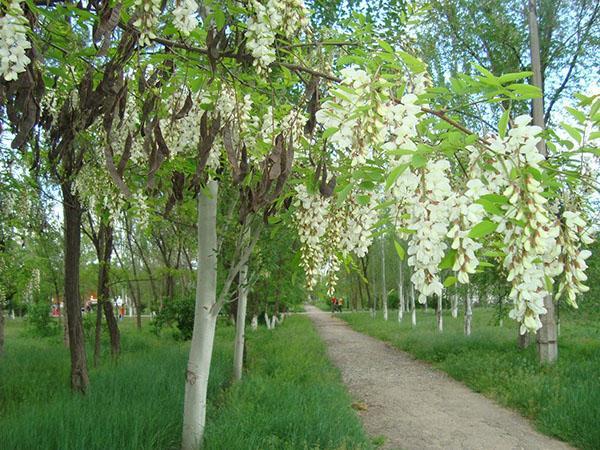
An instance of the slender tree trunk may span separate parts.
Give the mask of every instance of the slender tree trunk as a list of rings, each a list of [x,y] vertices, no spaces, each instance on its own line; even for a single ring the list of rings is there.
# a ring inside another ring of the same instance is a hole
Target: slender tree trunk
[[[451,314],[453,318],[457,318],[458,316],[458,293],[455,293],[455,294],[451,296]]]
[[[467,337],[471,335],[472,313],[472,301],[471,296],[468,291],[465,297],[465,302],[464,325],[464,333]]]
[[[98,367],[100,357],[101,349],[101,342],[102,320],[102,309],[101,304],[98,298],[96,306],[96,316],[95,329],[94,346],[93,363],[94,367]]]
[[[238,284],[238,300],[237,309],[236,332],[235,342],[234,363],[234,380],[241,380],[242,376],[243,363],[245,343],[245,325],[247,302],[248,287],[247,284],[247,272],[248,268],[246,264],[240,269]]]
[[[518,336],[517,345],[519,349],[524,349],[530,346],[530,334],[527,332],[523,334],[520,333],[520,324],[518,324],[517,327],[517,332]]]
[[[381,285],[382,301],[383,317],[386,322],[388,319],[388,301],[386,281],[385,270],[386,272],[384,240],[382,236],[381,243],[381,272],[382,270]]]
[[[540,58],[540,48],[538,24],[535,0],[528,0],[528,17],[530,40],[530,49],[532,65],[533,79],[533,85],[539,88],[542,92],[542,96],[533,100],[533,124],[544,129],[544,116],[543,95],[544,89]],[[539,316],[543,327],[537,331],[537,342],[538,354],[540,362],[544,364],[553,364],[558,358],[557,333],[553,299],[552,295],[547,295],[544,299],[544,307],[548,310],[546,314]],[[546,157],[547,153],[544,141],[540,140],[538,147],[539,152]]]
[[[443,304],[443,300],[442,295],[438,295],[437,297],[436,318],[437,328],[438,332],[443,332],[443,312],[442,308]]]
[[[120,334],[117,321],[114,314],[112,303],[110,299],[109,276],[110,267],[113,244],[113,230],[110,224],[106,223],[105,219],[101,219],[98,234],[98,246],[100,251],[98,255],[99,265],[98,288],[98,305],[102,307],[106,318],[111,346],[111,353],[113,357],[117,357],[120,352]]]
[[[254,332],[255,331],[258,329],[258,317],[255,313],[252,317],[251,324],[251,328]]]
[[[401,322],[403,318],[405,301],[404,298],[404,289],[403,271],[402,262],[403,261],[399,260],[398,284],[398,296],[399,300],[398,313],[398,322]]]
[[[182,450],[198,450],[202,444],[206,415],[206,403],[208,383],[217,318],[217,312],[212,309],[216,303],[217,273],[217,257],[216,250],[217,246],[216,225],[218,182],[210,179],[207,184],[208,194],[200,193],[198,197],[198,261],[195,314],[192,339],[186,376],[182,441]]]
[[[415,295],[415,291],[414,286],[411,281],[411,293],[410,297],[411,315],[411,323],[413,328],[416,327],[417,322],[416,319],[416,314]]]
[[[65,229],[65,235],[64,239],[65,245],[65,265],[64,296],[67,315],[69,342],[71,361],[71,389],[84,394],[89,384],[89,380],[83,330],[79,289],[79,270],[81,235],[81,206],[78,197],[72,194],[70,183],[64,182],[61,187],[63,196],[63,209]]]

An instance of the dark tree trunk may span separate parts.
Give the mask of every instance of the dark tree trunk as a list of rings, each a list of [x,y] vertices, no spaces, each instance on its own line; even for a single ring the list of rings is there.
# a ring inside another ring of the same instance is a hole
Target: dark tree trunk
[[[113,310],[113,306],[110,300],[109,277],[110,264],[113,244],[113,228],[102,218],[98,233],[99,249],[100,251],[98,255],[99,264],[98,285],[98,304],[102,305],[108,325],[111,348],[111,353],[114,357],[118,356],[120,349],[120,335],[118,325]]]
[[[94,367],[98,367],[100,355],[101,349],[101,340],[102,318],[102,310],[99,298],[96,307],[95,337],[94,344],[94,350],[93,361]]]
[[[84,394],[89,384],[81,310],[79,291],[79,272],[81,229],[81,206],[78,197],[71,193],[71,182],[63,182],[61,186],[63,197],[63,207],[65,230],[65,251],[64,260],[65,266],[64,297],[67,314],[68,331],[71,362],[71,389]]]

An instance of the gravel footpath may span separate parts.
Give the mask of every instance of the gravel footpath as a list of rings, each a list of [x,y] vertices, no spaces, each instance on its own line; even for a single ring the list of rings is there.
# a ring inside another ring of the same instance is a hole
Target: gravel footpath
[[[328,347],[328,355],[341,372],[343,380],[356,402],[354,406],[358,411],[367,432],[373,437],[385,436],[382,449],[535,449],[543,450],[570,449],[569,445],[538,433],[526,419],[516,413],[502,407],[425,363],[417,361],[409,355],[382,342],[353,330],[345,322],[307,304],[305,310]]]

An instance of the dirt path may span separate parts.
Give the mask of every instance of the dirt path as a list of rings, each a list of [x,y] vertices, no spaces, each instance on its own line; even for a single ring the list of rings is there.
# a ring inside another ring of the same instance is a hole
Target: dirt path
[[[540,434],[521,416],[500,406],[453,380],[443,373],[378,340],[354,331],[342,319],[332,318],[331,314],[307,305],[306,310],[327,345],[330,358],[341,371],[343,379],[356,401],[365,404],[367,409],[359,412],[366,430],[372,436],[385,436],[384,449],[537,449],[541,450],[570,449],[568,445]]]

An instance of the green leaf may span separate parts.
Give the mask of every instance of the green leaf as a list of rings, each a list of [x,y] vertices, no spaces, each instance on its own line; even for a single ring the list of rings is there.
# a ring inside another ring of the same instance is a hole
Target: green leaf
[[[574,117],[575,117],[579,124],[583,125],[586,119],[585,114],[582,112],[578,110],[571,107],[566,107],[566,110]]]
[[[323,139],[327,139],[334,134],[340,129],[336,127],[328,127],[323,133]]]
[[[427,163],[427,158],[421,153],[415,153],[412,158],[411,163],[411,165],[415,168],[419,168],[424,167]]]
[[[524,84],[512,84],[506,87],[519,95],[520,93],[520,98],[540,98],[542,95],[541,90],[537,87],[532,85]]]
[[[444,281],[443,283],[444,287],[450,287],[455,284],[457,283],[458,279],[454,276],[448,276]]]
[[[453,249],[450,249],[446,254],[440,263],[439,268],[442,269],[451,269],[454,265],[457,253],[457,251]]]
[[[468,237],[474,239],[483,237],[495,231],[498,225],[497,223],[492,222],[488,220],[484,220],[473,227],[469,232]]]
[[[506,131],[510,115],[510,107],[503,112],[499,122],[498,127],[499,136],[503,139],[506,135]]]
[[[396,167],[391,171],[386,180],[385,190],[387,191],[395,182],[401,174],[405,171],[408,166],[408,164],[400,164],[400,165]]]
[[[218,8],[214,10],[214,19],[218,30],[220,30],[224,27],[226,22],[226,18],[224,13],[222,9]]]
[[[395,53],[394,50],[391,46],[391,45],[386,42],[382,40],[378,40],[378,42],[381,48],[387,52],[392,54]]]
[[[337,196],[337,202],[338,206],[342,204],[345,200],[349,194],[353,186],[352,182],[348,182],[348,184],[342,188],[339,192]]]
[[[409,69],[416,73],[420,73],[425,71],[428,67],[424,63],[417,58],[404,51],[398,50],[396,52]]]
[[[406,253],[403,247],[395,240],[394,241],[395,249],[398,255],[401,260],[404,260],[405,258]]]
[[[501,84],[502,83],[503,84],[520,79],[527,78],[533,75],[533,72],[526,71],[524,72],[511,73],[503,75],[498,78]]]
[[[562,121],[561,125],[564,130],[578,143],[581,144],[582,138],[581,132],[578,129],[563,122]]]

